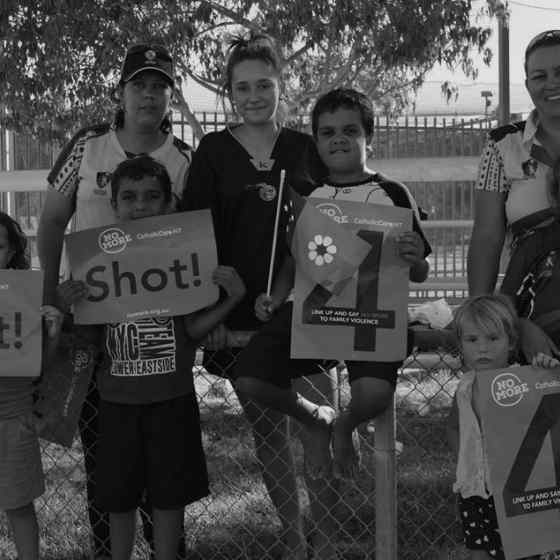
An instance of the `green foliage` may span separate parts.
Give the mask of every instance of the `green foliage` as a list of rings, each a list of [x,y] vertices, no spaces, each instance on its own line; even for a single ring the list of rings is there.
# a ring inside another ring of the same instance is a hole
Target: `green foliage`
[[[368,93],[385,113],[398,112],[407,103],[409,93],[420,86],[427,71],[437,63],[463,68],[467,75],[476,76],[476,70],[471,55],[474,50],[490,56],[485,47],[491,31],[471,22],[471,0],[316,0],[309,2],[298,0],[125,0],[3,0],[0,9],[0,78],[3,84],[0,101],[6,108],[0,119],[12,129],[30,131],[41,136],[63,138],[80,126],[107,118],[114,109],[111,94],[126,45],[143,40],[153,40],[167,44],[178,61],[178,72],[216,91],[220,84],[228,37],[241,31],[264,31],[272,35],[281,47],[284,58],[288,105],[291,111],[307,111],[313,98],[333,87],[352,85]]]
[[[179,2],[164,0],[153,2],[106,0],[83,2],[79,0],[4,0],[0,9],[0,79],[3,85],[0,101],[7,109],[1,121],[12,129],[33,132],[41,136],[62,137],[81,126],[107,118],[114,108],[111,96],[127,44],[150,39],[172,45],[190,41],[194,28],[188,25],[189,10]]]

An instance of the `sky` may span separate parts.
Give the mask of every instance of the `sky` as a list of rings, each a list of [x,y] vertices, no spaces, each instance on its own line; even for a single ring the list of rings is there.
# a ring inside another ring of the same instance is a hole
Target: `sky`
[[[511,103],[512,112],[525,112],[530,109],[531,103],[524,86],[524,51],[531,38],[540,32],[551,29],[560,29],[560,0],[509,0],[510,18],[509,24]],[[442,81],[449,80],[457,84],[460,90],[458,103],[447,108],[452,111],[454,107],[471,107],[476,108],[479,104],[482,111],[484,101],[479,93],[486,89],[493,92],[493,107],[498,101],[498,33],[496,20],[481,20],[485,25],[489,25],[494,31],[488,45],[495,54],[490,67],[485,66],[480,58],[476,58],[478,62],[479,74],[475,83],[460,71],[454,73],[445,68],[436,68],[429,73],[426,79],[426,84],[419,93],[417,103],[417,110],[421,111],[431,106],[440,106],[442,111],[446,110],[445,103],[437,91]],[[479,9],[486,0],[474,0],[473,11]]]
[[[478,61],[479,75],[476,82],[466,76],[460,71],[454,73],[446,68],[435,68],[427,75],[425,84],[418,93],[416,104],[417,114],[448,114],[463,115],[482,114],[484,110],[484,100],[479,93],[485,89],[493,92],[491,110],[498,104],[498,38],[497,23],[495,19],[481,20],[482,25],[491,27],[494,31],[488,44],[494,54],[490,67],[485,66],[480,57],[474,57]],[[560,0],[509,0],[510,16],[509,32],[510,36],[510,103],[512,113],[526,115],[530,110],[532,105],[524,85],[524,71],[523,67],[524,51],[531,38],[542,31],[550,29],[560,29]],[[184,92],[194,110],[216,111],[215,97],[189,80]],[[441,83],[446,80],[453,82],[459,86],[459,99],[448,105],[441,94]],[[473,12],[478,11],[487,0],[473,0]]]

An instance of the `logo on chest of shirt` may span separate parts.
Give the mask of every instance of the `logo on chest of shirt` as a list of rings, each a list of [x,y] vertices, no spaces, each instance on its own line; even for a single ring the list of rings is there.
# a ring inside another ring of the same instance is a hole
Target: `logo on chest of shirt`
[[[93,192],[96,194],[105,196],[109,193],[109,189],[111,181],[112,173],[108,172],[98,172],[96,175],[96,187]]]
[[[252,191],[254,190],[258,191],[259,196],[264,202],[269,202],[275,199],[277,195],[277,191],[275,186],[264,183],[259,183],[252,185],[248,185],[244,188],[248,191]]]
[[[263,159],[251,158],[251,162],[254,166],[257,171],[271,171],[274,165],[275,160],[273,159]]]
[[[90,354],[86,351],[82,349],[78,349],[75,353],[73,359],[74,372],[77,373],[87,368],[90,362]]]
[[[538,162],[534,158],[530,158],[522,163],[522,170],[525,178],[535,178],[538,167]]]

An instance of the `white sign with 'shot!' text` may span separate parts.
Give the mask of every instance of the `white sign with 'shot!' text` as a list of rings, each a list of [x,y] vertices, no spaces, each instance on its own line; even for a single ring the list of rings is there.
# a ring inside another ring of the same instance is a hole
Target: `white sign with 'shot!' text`
[[[0,377],[39,377],[41,369],[42,349],[42,317],[40,309],[42,304],[43,282],[43,275],[41,271],[29,270],[2,270],[0,272]]]
[[[212,274],[217,265],[216,247],[210,210],[161,215],[73,233],[66,236],[66,243],[72,277],[85,283],[89,291],[87,298],[75,305],[74,314],[76,324],[90,324],[129,321],[149,317],[164,317],[185,315],[213,304],[219,297],[218,287],[212,282]]]

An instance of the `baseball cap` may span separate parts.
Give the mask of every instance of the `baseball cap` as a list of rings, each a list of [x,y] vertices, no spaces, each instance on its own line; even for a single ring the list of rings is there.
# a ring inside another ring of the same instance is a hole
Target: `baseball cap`
[[[540,32],[530,41],[525,51],[525,64],[527,64],[527,60],[529,56],[533,51],[542,46],[550,46],[560,44],[560,30],[556,29]]]
[[[142,71],[147,70],[157,71],[164,75],[173,85],[174,83],[174,73],[173,60],[167,49],[160,45],[144,44],[139,44],[129,47],[126,53],[121,73],[121,81],[126,82]]]

